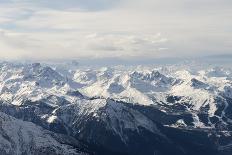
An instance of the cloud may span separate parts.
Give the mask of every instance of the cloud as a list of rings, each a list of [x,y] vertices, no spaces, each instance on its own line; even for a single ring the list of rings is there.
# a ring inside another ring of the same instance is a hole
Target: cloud
[[[4,54],[2,56],[6,58],[13,57],[11,58],[30,59],[53,59],[84,58],[88,57],[93,58],[108,58],[113,57],[117,58],[134,57],[144,57],[144,55],[149,56],[147,55],[153,56],[160,55],[159,50],[167,50],[164,48],[167,41],[167,38],[162,38],[160,34],[152,35],[139,35],[126,33],[118,34],[101,34],[93,33],[93,34],[74,32],[58,32],[54,33],[52,32],[40,33],[42,32],[21,33],[6,31],[2,30],[0,34],[0,39],[1,43],[0,45],[1,49],[4,49]]]
[[[87,43],[86,48],[92,51],[96,51],[96,52],[100,51],[101,53],[104,52],[108,57],[112,56],[119,57],[126,57],[124,56],[131,57],[141,56],[145,55],[149,56],[155,56],[160,53],[159,52],[163,45],[165,48],[165,43],[167,42],[167,38],[162,38],[160,34],[159,33],[155,35],[144,35],[124,34],[98,34],[94,33],[96,34],[87,35],[86,38],[88,40],[84,41]]]
[[[74,10],[93,11],[98,11],[112,8],[116,6],[122,1],[120,0],[65,0],[67,1],[61,0],[41,0],[37,1],[31,0],[0,0],[1,3],[10,4],[24,4],[29,5],[33,7],[39,7],[52,9],[63,10]]]
[[[232,1],[228,0],[187,0],[154,0],[122,0],[118,1],[114,0],[55,0],[48,1],[46,0],[37,1],[27,0],[16,0],[6,1],[0,0],[2,4],[0,7],[0,27],[2,30],[0,37],[0,57],[9,58],[48,59],[76,58],[89,57],[102,58],[109,57],[128,58],[139,57],[144,59],[148,58],[186,56],[201,56],[213,54],[227,53],[231,53],[232,49],[232,33],[231,29],[232,25],[232,9],[231,11]]]
[[[8,32],[2,31],[0,31],[0,48],[1,58],[10,59],[16,59],[20,57],[25,54],[25,51],[23,49],[17,48],[15,47],[17,46],[12,46],[12,43],[16,41],[15,40],[13,34],[11,39],[11,36],[9,39],[8,35],[10,36],[11,35],[6,33]]]

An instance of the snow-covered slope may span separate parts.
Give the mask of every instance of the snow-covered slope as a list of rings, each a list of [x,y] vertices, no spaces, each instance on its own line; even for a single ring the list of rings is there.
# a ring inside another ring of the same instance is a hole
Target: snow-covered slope
[[[49,131],[45,130],[38,126],[30,122],[26,122],[21,120],[16,119],[1,112],[0,113],[0,154],[3,155],[39,155],[49,154],[58,155],[66,154],[69,155],[87,155],[87,153],[84,153],[75,148],[71,145],[67,145],[71,142],[77,146],[79,145],[77,141],[69,137],[62,135],[55,134]]]
[[[192,73],[187,70],[177,70],[168,72],[166,75],[162,74],[158,69],[151,68],[151,70],[146,69],[145,71],[134,71],[113,70],[111,74],[114,74],[108,78],[101,78],[95,74],[95,80],[80,89],[82,93],[88,96],[99,96],[108,97],[129,102],[145,105],[168,104],[167,99],[170,96],[176,96],[181,97],[181,100],[171,104],[175,104],[179,103],[185,106],[187,111],[194,112],[201,112],[201,108],[209,106],[208,113],[211,116],[213,116],[217,109],[217,105],[216,100],[219,97],[227,97],[231,98],[231,94],[230,90],[232,82],[229,79],[229,74],[226,70],[223,78],[221,71],[218,77],[212,76],[214,77],[208,76],[212,69],[202,71],[202,69],[195,73]],[[75,75],[74,73],[74,80],[80,82],[81,78],[79,75],[79,69]],[[93,73],[96,72],[101,72],[96,70],[91,72]]]

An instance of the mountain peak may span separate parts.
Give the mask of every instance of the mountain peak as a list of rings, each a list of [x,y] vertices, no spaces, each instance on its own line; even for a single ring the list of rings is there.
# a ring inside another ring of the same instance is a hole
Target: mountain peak
[[[210,86],[201,81],[196,79],[197,78],[192,78],[191,81],[191,86],[195,88],[204,88]]]

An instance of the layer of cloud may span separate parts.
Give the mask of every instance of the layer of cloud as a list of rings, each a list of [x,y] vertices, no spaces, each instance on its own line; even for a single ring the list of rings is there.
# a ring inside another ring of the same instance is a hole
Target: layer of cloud
[[[112,0],[69,0],[65,1],[59,0],[53,0],[49,1],[43,0],[39,1],[25,0],[0,0],[0,27],[1,31],[0,38],[0,58],[24,59],[52,59],[92,57],[99,58],[112,57],[125,58],[129,59],[133,57],[150,58],[185,56],[199,56],[226,53],[232,53],[232,33],[231,29],[232,23],[232,1],[226,0],[174,0],[122,0],[118,1]]]
[[[94,33],[90,34],[86,32],[81,33],[79,32],[32,32],[22,33],[6,31],[2,30],[0,34],[1,50],[3,54],[1,56],[6,58],[23,59],[53,59],[84,58],[88,57],[93,58],[108,58],[112,57],[123,58],[127,58],[139,56],[147,57],[150,56],[164,56],[168,54],[164,52],[162,54],[159,52],[166,50],[165,45],[168,41],[166,38],[162,38],[160,34],[150,35],[141,35],[125,33],[118,34],[100,34]]]

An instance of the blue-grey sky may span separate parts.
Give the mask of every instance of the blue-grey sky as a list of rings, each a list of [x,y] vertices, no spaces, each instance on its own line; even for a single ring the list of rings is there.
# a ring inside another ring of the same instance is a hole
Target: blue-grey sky
[[[195,57],[208,55],[227,54],[232,54],[232,0],[36,0],[0,0],[0,58],[11,59],[79,59],[88,57],[95,58],[107,58],[132,59],[137,58],[146,59],[172,57]]]

